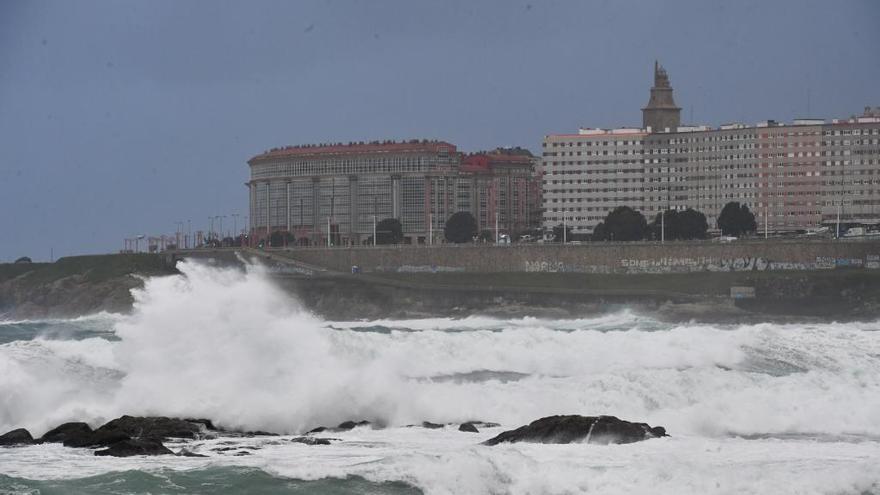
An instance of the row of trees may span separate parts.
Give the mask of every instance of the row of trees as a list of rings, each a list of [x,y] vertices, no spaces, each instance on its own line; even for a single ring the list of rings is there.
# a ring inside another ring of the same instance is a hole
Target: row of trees
[[[704,214],[690,208],[682,211],[670,209],[660,213],[649,223],[643,214],[624,205],[613,210],[594,229],[592,240],[632,241],[649,239],[690,240],[707,238],[708,224]],[[754,232],[757,227],[754,215],[744,203],[730,202],[722,209],[716,224],[724,236],[739,236]],[[560,224],[558,234],[554,228],[555,240],[562,241],[562,228]]]
[[[689,208],[681,211],[671,209],[657,214],[650,224],[643,214],[625,205],[612,210],[595,228],[592,236],[592,240],[633,241],[651,239],[688,240],[705,238],[709,229],[705,214]],[[470,212],[459,212],[454,214],[446,221],[443,232],[447,242],[460,244],[480,240],[486,242],[493,242],[495,237],[489,229],[478,233],[477,221]],[[754,216],[746,205],[731,201],[722,210],[717,222],[723,235],[738,236],[755,231],[757,227]],[[400,244],[403,239],[403,230],[400,221],[394,218],[386,218],[376,224],[376,245]],[[270,236],[269,243],[274,247],[293,244],[308,243],[308,239],[297,240],[291,233],[276,231]],[[562,242],[565,237],[572,239],[570,226],[564,227],[568,232],[564,233],[561,224],[553,229],[555,242]],[[331,231],[331,244],[338,245],[341,238],[338,231]],[[372,244],[371,236],[366,244]]]

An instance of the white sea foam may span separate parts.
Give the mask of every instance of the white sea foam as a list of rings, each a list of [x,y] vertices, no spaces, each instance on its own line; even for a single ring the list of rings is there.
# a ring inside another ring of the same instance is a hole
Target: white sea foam
[[[475,446],[477,438],[449,429],[436,432],[403,428],[343,433],[344,442],[324,450],[303,446],[267,446],[251,459],[93,461],[41,445],[25,451],[57,459],[74,474],[133,466],[197,466],[218,462],[254,465],[284,476],[310,478],[356,474],[375,480],[392,479],[410,481],[432,493],[564,493],[568,492],[695,493],[855,493],[872,489],[880,475],[868,469],[880,454],[880,327],[879,323],[788,325],[670,325],[627,312],[595,318],[568,320],[473,318],[327,323],[309,314],[273,286],[257,266],[244,271],[182,263],[182,275],[148,279],[143,290],[135,292],[136,306],[132,316],[112,316],[118,342],[104,339],[17,341],[0,345],[0,431],[23,426],[38,434],[61,421],[86,419],[95,424],[124,413],[208,417],[226,426],[292,432],[361,417],[398,426],[428,420],[445,423],[479,418],[513,427],[550,414],[609,414],[667,427],[673,438],[620,447],[568,446],[506,446],[491,449]],[[3,451],[0,471],[52,478],[45,466],[12,459]]]

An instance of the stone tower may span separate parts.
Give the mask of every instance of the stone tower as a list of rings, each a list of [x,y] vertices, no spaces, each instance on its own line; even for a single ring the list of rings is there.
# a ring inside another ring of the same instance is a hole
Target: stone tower
[[[673,90],[670,84],[666,70],[655,60],[654,75],[654,84],[650,91],[650,99],[646,107],[642,108],[643,116],[643,128],[651,128],[652,132],[663,132],[667,128],[673,131],[680,125],[680,116],[681,108],[676,106],[673,97]]]

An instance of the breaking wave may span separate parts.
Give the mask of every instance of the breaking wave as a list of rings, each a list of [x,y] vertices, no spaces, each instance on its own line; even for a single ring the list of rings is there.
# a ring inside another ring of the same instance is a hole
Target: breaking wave
[[[428,434],[406,428],[352,433],[353,447],[343,442],[331,457],[296,452],[295,460],[256,456],[251,466],[288,479],[345,478],[351,474],[370,481],[403,480],[429,493],[525,493],[629,490],[648,493],[660,486],[681,493],[749,491],[755,478],[776,493],[854,493],[876,491],[878,476],[865,471],[880,450],[880,328],[879,323],[717,325],[664,323],[629,312],[574,320],[472,318],[327,322],[309,313],[277,288],[260,268],[225,269],[184,261],[179,275],[146,279],[144,288],[134,292],[135,306],[132,315],[101,315],[89,318],[0,323],[0,432],[24,426],[37,435],[64,421],[86,420],[95,425],[122,414],[207,417],[226,427],[294,433],[351,419],[366,419],[394,427],[428,420],[440,423],[479,419],[514,427],[549,414],[608,414],[667,427],[673,438],[602,450],[589,446],[515,446],[484,449],[462,445],[458,431]],[[37,446],[34,456],[58,455],[62,467],[67,451]],[[133,483],[153,483],[154,476],[129,475]],[[18,460],[21,473],[35,473],[35,466]],[[357,450],[360,441],[372,445],[366,454]],[[7,465],[17,459],[0,452]]]

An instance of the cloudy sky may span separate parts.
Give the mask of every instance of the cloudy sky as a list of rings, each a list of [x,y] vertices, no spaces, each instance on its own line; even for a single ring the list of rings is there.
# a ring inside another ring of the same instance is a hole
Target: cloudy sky
[[[538,151],[544,134],[575,131],[578,126],[607,127],[641,124],[640,109],[646,102],[655,58],[667,68],[685,121],[715,125],[731,121],[788,120],[804,116],[845,117],[880,103],[880,2],[874,1],[541,1],[152,1],[4,1],[0,2],[0,262],[26,255],[42,260],[65,255],[117,251],[126,236],[175,232],[177,220],[204,229],[212,215],[247,215],[246,159],[268,148],[288,144],[354,140],[432,138],[448,140],[466,151],[517,145]]]

